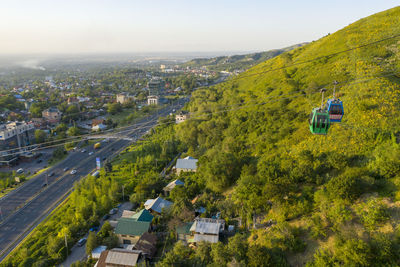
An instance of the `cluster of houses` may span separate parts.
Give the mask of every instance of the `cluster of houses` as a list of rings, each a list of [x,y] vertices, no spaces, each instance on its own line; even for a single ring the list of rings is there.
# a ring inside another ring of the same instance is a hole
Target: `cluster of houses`
[[[108,250],[103,246],[97,248],[92,252],[92,257],[98,259],[95,266],[99,267],[108,266],[135,266],[139,263],[145,261],[150,260],[156,255],[157,249],[157,234],[152,231],[156,229],[152,224],[154,217],[160,215],[163,211],[171,208],[173,203],[159,196],[154,199],[148,199],[144,204],[144,208],[138,211],[123,210],[120,218],[115,221],[109,221],[114,228],[114,233],[118,236],[119,248]],[[225,229],[225,221],[218,218],[203,218],[197,217],[191,222],[185,223],[176,228],[177,239],[187,243],[190,247],[195,247],[196,243],[204,241],[206,242],[215,243],[220,240],[220,235]],[[191,157],[187,157],[182,159],[178,159],[175,168],[177,172],[190,171],[196,171],[197,167],[197,160]],[[176,179],[163,188],[166,196],[175,188],[179,186],[184,186],[184,182],[178,179]],[[205,212],[204,208],[200,213]]]

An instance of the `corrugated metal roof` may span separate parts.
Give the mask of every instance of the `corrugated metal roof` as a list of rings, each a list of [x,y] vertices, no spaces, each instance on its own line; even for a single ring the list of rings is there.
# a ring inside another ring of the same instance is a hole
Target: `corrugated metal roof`
[[[186,158],[184,159],[178,159],[176,164],[176,168],[179,169],[187,169],[196,170],[197,168],[197,164],[198,160],[196,159],[190,158],[186,159]]]
[[[149,210],[143,209],[142,210],[138,212],[131,216],[132,219],[137,219],[135,220],[140,221],[151,222],[152,221],[154,216],[150,214]]]
[[[173,203],[169,201],[165,200],[160,197],[157,197],[150,205],[146,205],[145,203],[145,208],[149,210],[150,209],[158,213],[161,213],[163,208],[167,208],[171,206]],[[145,202],[147,203],[149,200]]]
[[[190,230],[193,224],[193,222],[187,222],[189,223],[185,223],[181,226],[176,227],[176,232],[179,234],[190,234],[191,232]]]
[[[136,213],[133,211],[127,210],[123,210],[122,216],[121,217],[126,218],[130,218]]]
[[[206,234],[218,234],[220,229],[221,224],[219,223],[209,222],[199,221],[195,221],[191,228],[190,227],[190,231],[197,233]]]
[[[154,201],[154,199],[148,199],[144,204],[144,206],[147,206],[151,205]]]
[[[194,242],[199,242],[204,241],[212,243],[216,243],[220,240],[219,239],[218,235],[207,235],[195,234],[194,237]]]
[[[169,183],[164,189],[165,190],[169,190],[169,191],[173,189],[174,188],[176,187],[174,186],[182,185],[183,187],[184,183],[184,182],[178,179],[176,180],[175,180]]]
[[[142,221],[136,221],[135,219],[129,218],[119,218],[118,221],[115,231],[116,234],[127,235],[136,236],[140,236],[145,232],[147,232],[150,226],[150,222]]]
[[[109,251],[105,261],[107,265],[108,264],[116,264],[126,266],[136,266],[136,264],[140,255],[141,254],[136,253],[132,251],[124,250],[125,251],[119,250],[114,249]]]

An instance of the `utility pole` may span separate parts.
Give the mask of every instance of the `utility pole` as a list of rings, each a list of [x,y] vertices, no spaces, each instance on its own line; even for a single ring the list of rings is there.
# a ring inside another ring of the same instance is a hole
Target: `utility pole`
[[[66,249],[67,259],[68,257],[68,249],[67,236],[65,232],[65,241]]]

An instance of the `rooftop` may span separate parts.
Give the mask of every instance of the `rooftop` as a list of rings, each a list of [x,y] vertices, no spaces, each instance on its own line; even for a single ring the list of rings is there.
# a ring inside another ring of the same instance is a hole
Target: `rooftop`
[[[109,266],[136,266],[137,263],[140,256],[140,252],[136,251],[129,250],[123,249],[114,249],[110,250],[107,250],[101,253],[101,255],[97,264],[98,267]]]
[[[196,220],[191,227],[190,230],[192,232],[203,234],[207,234],[218,235],[220,230],[221,224],[222,223],[216,222],[210,222],[200,221]]]
[[[197,164],[198,160],[193,158],[189,156],[183,159],[178,159],[176,164],[176,168],[179,169],[189,169],[196,170],[197,168]]]
[[[187,222],[180,226],[176,227],[176,230],[177,234],[190,234],[191,232],[190,230],[192,226],[195,223],[191,222]]]
[[[131,216],[131,218],[136,220],[139,221],[150,222],[152,221],[154,217],[148,210],[144,209],[142,209],[142,210],[138,212]]]
[[[163,208],[167,208],[171,206],[173,203],[164,199],[160,197],[155,198],[157,199],[151,199],[147,200],[145,204],[145,208],[148,210],[150,210],[150,209],[158,213],[161,213]]]
[[[170,191],[174,188],[179,185],[182,185],[183,187],[184,183],[184,182],[178,179],[175,180],[171,182],[165,187],[164,186],[164,190],[169,191]]]
[[[130,218],[120,218],[115,229],[115,233],[117,234],[135,236],[140,236],[144,233],[148,231],[150,227],[150,222],[142,221],[138,221],[134,219]]]

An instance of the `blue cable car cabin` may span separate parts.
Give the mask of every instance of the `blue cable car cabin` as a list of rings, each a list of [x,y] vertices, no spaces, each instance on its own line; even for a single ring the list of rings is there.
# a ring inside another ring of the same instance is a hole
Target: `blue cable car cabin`
[[[326,135],[328,132],[330,125],[330,123],[329,114],[327,110],[319,108],[314,108],[311,113],[310,116],[309,121],[309,125],[311,133],[321,135]]]
[[[342,101],[339,100],[341,99],[328,99],[326,106],[326,110],[327,109],[329,114],[330,122],[341,122],[342,118],[344,114],[344,110]]]

